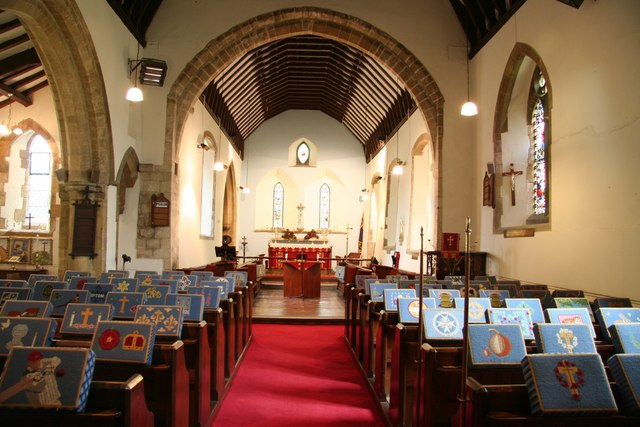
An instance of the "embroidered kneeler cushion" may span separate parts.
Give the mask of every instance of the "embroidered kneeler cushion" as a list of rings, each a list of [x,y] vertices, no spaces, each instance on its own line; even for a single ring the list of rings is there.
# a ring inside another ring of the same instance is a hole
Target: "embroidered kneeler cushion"
[[[374,283],[370,284],[370,295],[372,301],[377,301],[382,302],[384,299],[384,290],[389,289],[397,289],[397,284],[390,282],[383,282],[385,283],[379,282],[381,283]]]
[[[468,316],[469,323],[486,323],[486,311],[491,307],[491,303],[489,298],[474,298],[469,298],[469,318]],[[460,309],[464,309],[465,305],[464,304],[465,298],[455,298],[455,307]]]
[[[166,301],[166,297],[170,290],[170,286],[147,284],[138,284],[135,291],[137,292],[141,292],[145,294],[145,305],[163,305]]]
[[[530,405],[532,413],[536,415],[608,415],[617,413],[617,408],[605,371],[601,358],[598,354],[529,354],[522,361],[523,372],[529,395]]]
[[[153,347],[155,342],[155,325],[148,323],[137,323],[129,321],[100,321],[98,325],[92,341],[91,347],[95,353],[98,360],[142,363],[150,365],[152,360]]]
[[[520,326],[513,324],[500,325],[478,324],[469,324],[469,358],[470,366],[475,367],[494,367],[519,365],[526,354],[526,349]]]
[[[61,326],[60,332],[64,334],[79,335],[88,335],[92,336],[99,322],[103,320],[111,320],[112,316],[112,305],[108,304],[75,303],[71,303],[67,305]]]
[[[539,323],[534,325],[534,333],[537,350],[540,353],[572,354],[585,353],[597,353],[590,325],[584,324],[573,324]]]
[[[56,319],[48,318],[18,317],[0,317],[0,356],[6,356],[13,347],[24,346],[50,346],[52,340],[55,334],[57,325]]]
[[[42,318],[50,316],[52,309],[52,305],[47,301],[19,300],[6,300],[0,311],[0,316],[15,317],[37,317]]]
[[[533,330],[533,325],[530,313],[528,309],[516,308],[488,308],[486,314],[488,323],[493,324],[516,324],[520,325],[522,333],[524,339],[534,339]]]
[[[640,415],[640,354],[616,354],[608,359],[607,364],[616,383],[617,388],[620,395],[623,412],[630,415]]]
[[[14,347],[10,352],[0,380],[0,406],[15,408],[37,408],[59,410],[67,410],[80,412],[84,411],[95,364],[95,355],[92,350],[85,348],[28,347]]]
[[[224,291],[223,286],[193,286],[188,288],[187,294],[199,294],[204,296],[204,307],[209,309],[214,308],[219,308],[221,297]]]
[[[615,308],[603,307],[596,311],[595,315],[600,326],[604,337],[608,340],[610,339],[609,328],[611,325],[619,323],[636,323],[640,322],[640,308]]]
[[[166,305],[177,306],[182,307],[184,321],[189,322],[199,322],[203,320],[204,310],[204,295],[198,294],[175,294],[169,293],[167,296]]]
[[[384,289],[384,293],[383,297],[384,301],[384,307],[385,311],[398,312],[398,298],[415,298],[416,296],[415,289]]]
[[[423,323],[426,339],[463,339],[463,332],[464,312],[460,309],[439,309],[441,308],[431,309],[428,308],[423,310]]]
[[[89,292],[85,290],[56,289],[55,289],[51,293],[49,300],[53,308],[52,313],[53,316],[63,316],[65,312],[67,305],[71,303],[87,303],[89,298]]]
[[[27,287],[0,287],[0,301],[22,300],[26,300],[30,298],[31,289]]]
[[[419,321],[419,309],[420,305],[419,298],[400,298],[398,301],[398,311],[400,323],[407,324],[417,324]],[[435,308],[435,298],[423,298],[422,303],[422,308]]]
[[[167,337],[180,339],[183,321],[183,312],[182,307],[177,306],[155,305],[143,305],[138,308],[134,321],[140,323],[148,323],[156,326],[156,337]]]
[[[640,354],[640,323],[615,323],[609,327],[609,329],[611,340],[617,353]]]

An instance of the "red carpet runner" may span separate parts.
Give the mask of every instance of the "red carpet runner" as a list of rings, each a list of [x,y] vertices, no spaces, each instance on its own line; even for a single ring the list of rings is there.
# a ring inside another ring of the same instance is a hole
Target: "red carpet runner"
[[[384,426],[379,410],[374,402],[342,336],[343,326],[279,325],[253,324],[253,340],[236,375],[233,383],[212,425],[216,427],[251,426],[271,427],[319,426]]]

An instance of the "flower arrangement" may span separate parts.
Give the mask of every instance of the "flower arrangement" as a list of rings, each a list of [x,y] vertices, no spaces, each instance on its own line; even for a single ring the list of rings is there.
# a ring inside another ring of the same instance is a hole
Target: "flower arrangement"
[[[297,239],[294,233],[288,229],[287,228],[283,234],[282,233],[282,238],[286,240],[297,240]]]
[[[312,229],[304,236],[304,240],[317,239],[319,237],[317,233],[314,229]]]

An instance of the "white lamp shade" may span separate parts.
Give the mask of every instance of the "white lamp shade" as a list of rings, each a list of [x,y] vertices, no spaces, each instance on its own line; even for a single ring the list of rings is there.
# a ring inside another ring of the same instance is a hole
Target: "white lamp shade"
[[[10,134],[10,131],[8,127],[4,124],[0,124],[0,136],[6,136]]]
[[[215,162],[213,166],[213,169],[216,171],[223,171],[225,169],[225,165],[221,162]]]
[[[16,135],[18,136],[23,134],[25,132],[19,127],[14,127],[12,131],[14,135]]]
[[[474,116],[478,114],[478,109],[475,103],[471,101],[466,101],[463,105],[461,109],[461,115],[466,116]]]
[[[136,86],[129,88],[126,95],[126,99],[132,102],[139,102],[143,101],[143,94],[141,90],[141,89]]]
[[[242,190],[241,190],[243,194],[250,194],[251,191],[250,188],[246,187],[242,187]]]
[[[402,175],[403,173],[403,168],[401,164],[396,164],[392,169],[392,174],[395,175]]]

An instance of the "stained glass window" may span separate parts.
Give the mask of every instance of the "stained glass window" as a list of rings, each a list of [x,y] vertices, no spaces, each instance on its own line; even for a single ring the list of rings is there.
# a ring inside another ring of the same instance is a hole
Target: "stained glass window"
[[[275,184],[273,192],[273,228],[283,228],[283,218],[284,196],[284,186],[279,182]]]
[[[298,145],[296,152],[297,163],[300,165],[307,165],[309,160],[310,152],[309,146],[304,142],[303,142]]]
[[[320,191],[319,219],[320,217],[319,225],[319,229],[329,229],[330,223],[330,188],[326,183],[321,186]]]
[[[547,123],[545,103],[545,97],[547,93],[546,81],[542,73],[537,69],[532,83],[533,107],[531,111],[531,156],[530,160],[531,182],[531,191],[532,211],[534,215],[546,215],[548,211],[548,202],[547,198],[548,190],[547,174],[548,164],[548,144],[546,139],[547,131]]]

